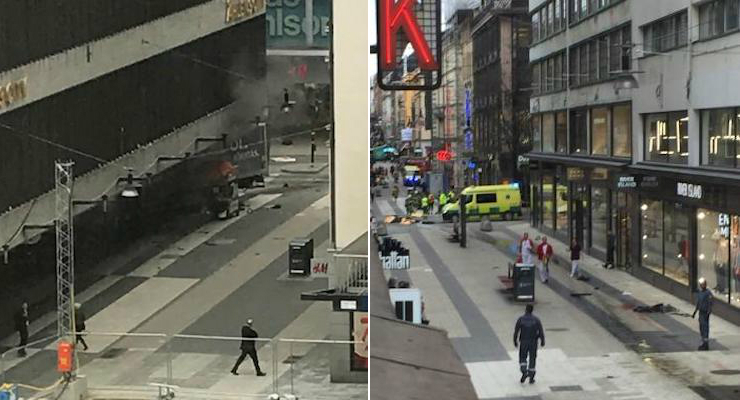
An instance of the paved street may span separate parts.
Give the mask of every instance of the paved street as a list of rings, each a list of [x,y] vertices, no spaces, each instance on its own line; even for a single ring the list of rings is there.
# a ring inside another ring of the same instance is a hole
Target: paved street
[[[280,164],[273,162],[271,178],[264,189],[252,189],[248,204],[253,211],[228,220],[209,222],[166,246],[156,255],[139,263],[129,263],[105,277],[77,296],[86,311],[89,350],[81,352],[79,374],[87,376],[93,397],[106,398],[126,392],[135,399],[138,390],[143,398],[151,398],[154,388],[147,386],[152,382],[164,382],[170,373],[173,383],[186,389],[177,397],[194,398],[258,395],[264,398],[278,385],[280,393],[295,393],[304,398],[327,399],[367,399],[367,385],[329,383],[328,353],[332,344],[284,343],[274,346],[266,342],[258,344],[259,363],[268,376],[257,378],[250,359],[244,360],[238,377],[228,373],[239,353],[239,341],[226,339],[178,338],[170,340],[148,336],[126,336],[122,334],[205,335],[223,337],[238,337],[244,320],[252,318],[259,337],[322,340],[329,336],[330,303],[301,301],[300,293],[328,287],[327,278],[291,278],[287,276],[288,242],[295,237],[311,237],[314,241],[314,257],[326,257],[329,244],[329,201],[326,171],[316,174],[279,174]],[[55,349],[45,342],[31,348],[27,358],[21,359],[11,352],[3,360],[6,382],[18,382],[39,387],[50,385],[57,379]],[[44,315],[31,324],[32,341],[56,333],[54,315]],[[304,159],[307,146],[300,142],[291,146],[275,145],[275,153]],[[320,146],[319,160],[326,162],[326,149]],[[4,345],[13,345],[18,339],[14,336],[5,340]]]
[[[493,232],[481,232],[478,223],[468,224],[468,245],[465,250],[449,240],[453,226],[430,216],[429,223],[408,225],[393,224],[387,226],[389,235],[401,241],[411,254],[411,268],[406,271],[386,271],[386,275],[410,281],[412,286],[420,288],[426,305],[426,315],[433,325],[447,330],[455,348],[468,369],[479,399],[611,399],[615,400],[676,399],[740,399],[740,328],[716,317],[712,318],[712,351],[698,353],[694,350],[700,343],[697,321],[685,315],[694,310],[692,305],[635,278],[623,271],[603,269],[595,259],[585,256],[581,267],[590,278],[588,282],[572,280],[562,258],[552,265],[550,283],[546,285],[536,282],[535,314],[542,320],[546,335],[546,346],[538,351],[537,382],[532,385],[519,383],[518,354],[512,343],[513,327],[517,317],[523,313],[525,305],[511,301],[498,277],[507,275],[507,265],[515,259],[515,239],[527,230],[533,238],[538,235],[525,221],[493,222]],[[372,206],[373,214],[380,217],[401,212],[405,200],[401,196],[395,204],[386,189]],[[669,314],[648,314],[632,312],[633,306],[666,303],[677,308],[677,312]],[[565,244],[551,241],[558,256],[567,256]]]

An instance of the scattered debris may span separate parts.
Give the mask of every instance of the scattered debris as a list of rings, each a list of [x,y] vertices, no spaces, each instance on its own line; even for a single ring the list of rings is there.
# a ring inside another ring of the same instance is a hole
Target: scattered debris
[[[282,156],[280,157],[271,157],[271,159],[273,162],[284,163],[291,163],[296,162],[296,158],[292,157]]]
[[[284,188],[288,188],[289,186],[290,185],[286,182],[287,183],[284,183],[282,187]]]
[[[623,291],[625,292],[620,293],[624,296],[631,296],[632,294],[631,292]]]
[[[633,308],[633,312],[648,313],[671,313],[677,311],[677,309],[669,304],[660,303],[650,306],[637,306]]]
[[[573,297],[580,297],[593,295],[591,293],[587,292],[572,292],[571,295]]]
[[[292,145],[293,143],[294,142],[290,139],[286,138],[287,139],[283,139],[281,143],[283,144],[281,145]]]

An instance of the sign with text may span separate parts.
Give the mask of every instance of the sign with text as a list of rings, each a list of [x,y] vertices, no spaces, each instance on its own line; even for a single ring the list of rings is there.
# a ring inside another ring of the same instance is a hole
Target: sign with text
[[[409,251],[397,240],[390,237],[384,237],[379,247],[379,255],[383,268],[387,270],[402,270],[410,268],[410,262]]]
[[[23,79],[12,81],[5,84],[0,84],[0,109],[9,107],[25,99],[27,95],[26,85],[27,79],[23,77]]]
[[[249,18],[264,11],[265,9],[265,0],[226,0],[226,22],[230,23]]]
[[[377,26],[378,38],[377,49],[378,71],[378,83],[381,88],[387,90],[430,90],[438,88],[441,84],[441,0],[377,0]],[[404,56],[408,47],[412,47],[415,64],[411,67],[405,65]],[[416,79],[408,79],[404,74],[417,74]]]
[[[697,184],[691,184],[683,182],[677,182],[677,195],[679,196],[691,198],[696,199],[702,199],[702,186]]]
[[[330,263],[322,258],[311,258],[311,275],[315,277],[328,277],[330,269]]]
[[[582,168],[574,167],[571,167],[567,168],[567,179],[570,181],[578,181],[583,180],[585,176],[584,171]]]
[[[268,52],[272,50],[328,50],[330,46],[330,34],[329,29],[331,5],[329,0],[266,0],[266,13],[267,45]]]
[[[413,129],[409,127],[401,129],[401,140],[405,142],[411,142],[413,139]]]
[[[617,182],[617,188],[620,189],[632,189],[637,187],[637,181],[635,176],[619,176]]]

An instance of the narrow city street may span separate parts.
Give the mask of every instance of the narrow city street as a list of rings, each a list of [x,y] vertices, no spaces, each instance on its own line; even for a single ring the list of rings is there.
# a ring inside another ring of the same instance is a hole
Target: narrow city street
[[[526,219],[518,221],[494,221],[492,232],[482,232],[478,222],[468,223],[467,249],[451,242],[452,224],[442,222],[440,216],[433,215],[418,223],[408,225],[395,223],[387,225],[388,236],[400,241],[410,254],[410,268],[406,270],[386,270],[386,277],[407,281],[422,292],[426,317],[432,326],[444,328],[468,370],[479,399],[569,399],[631,400],[662,399],[723,399],[740,398],[740,329],[716,316],[712,317],[710,351],[698,353],[695,348],[701,343],[696,320],[690,317],[693,305],[637,279],[624,270],[604,269],[601,262],[586,255],[582,260],[582,270],[589,279],[585,281],[574,280],[569,275],[567,245],[551,239],[556,257],[550,268],[551,277],[547,285],[536,279],[534,313],[543,322],[547,345],[538,351],[536,384],[519,383],[518,351],[512,343],[515,320],[524,313],[524,303],[513,302],[499,277],[507,277],[508,264],[515,261],[517,239],[526,231],[533,239],[542,235],[530,227]],[[388,215],[404,215],[404,191],[395,203],[385,188],[372,204],[372,213],[381,222]],[[636,305],[671,304],[676,310],[669,313],[639,313],[632,311]]]
[[[314,244],[314,257],[326,259],[329,242],[329,204],[326,148],[320,146],[315,165],[312,169],[306,154],[310,148],[305,138],[298,138],[289,146],[274,144],[272,157],[293,157],[296,162],[273,162],[266,188],[248,189],[247,207],[252,210],[226,220],[214,220],[194,229],[174,243],[160,243],[160,253],[141,263],[126,263],[77,296],[87,316],[88,350],[80,350],[78,373],[87,377],[91,398],[114,396],[135,396],[138,390],[145,399],[157,390],[149,383],[162,382],[170,375],[170,382],[182,388],[177,397],[188,398],[252,395],[268,397],[275,381],[282,393],[293,393],[318,399],[367,399],[367,384],[329,384],[329,354],[335,344],[257,342],[260,365],[267,376],[257,378],[250,359],[244,361],[237,377],[229,373],[239,353],[240,341],[223,337],[240,338],[241,327],[248,318],[254,320],[254,328],[262,338],[298,339],[312,341],[328,339],[331,303],[302,301],[301,293],[328,288],[326,277],[288,277],[288,242],[297,237],[311,237]],[[2,360],[3,380],[39,387],[51,386],[58,378],[55,347],[44,342],[30,347],[26,359],[9,352]],[[32,341],[56,334],[55,314],[36,318],[30,328]],[[16,345],[15,335],[3,341],[6,346]],[[165,339],[162,335],[193,335]]]

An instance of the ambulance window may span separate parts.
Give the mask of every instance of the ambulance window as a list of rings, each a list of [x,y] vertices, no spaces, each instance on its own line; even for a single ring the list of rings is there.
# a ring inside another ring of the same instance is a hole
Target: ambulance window
[[[477,197],[477,202],[480,203],[494,203],[497,201],[495,193],[492,193],[488,194],[478,194]]]

